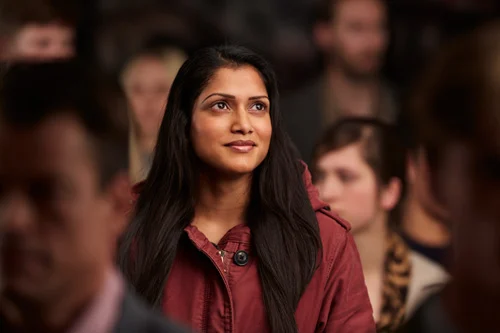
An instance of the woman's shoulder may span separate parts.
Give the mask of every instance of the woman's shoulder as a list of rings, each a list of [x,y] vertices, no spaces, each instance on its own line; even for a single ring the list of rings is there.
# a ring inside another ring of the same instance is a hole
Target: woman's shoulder
[[[441,299],[441,292],[433,293],[425,300],[414,314],[409,320],[397,333],[455,333],[459,331],[454,326],[443,306]]]
[[[343,219],[338,215],[330,210],[326,205],[325,207],[315,210],[316,216],[320,230],[321,235],[325,234],[325,236],[333,232],[347,234],[351,229],[350,223]]]
[[[407,317],[411,316],[415,310],[417,308],[431,295],[442,288],[448,281],[450,277],[446,270],[438,264],[433,262],[425,257],[411,250],[410,254],[412,269],[411,276],[406,305],[407,309]]]
[[[351,227],[349,223],[326,207],[315,210],[322,243],[324,260],[332,261],[336,258],[348,244],[349,240],[352,236],[350,233]]]
[[[422,278],[425,283],[440,283],[445,282],[449,279],[449,275],[445,269],[445,268],[422,255],[414,251],[411,251],[410,254],[413,270],[412,278]]]

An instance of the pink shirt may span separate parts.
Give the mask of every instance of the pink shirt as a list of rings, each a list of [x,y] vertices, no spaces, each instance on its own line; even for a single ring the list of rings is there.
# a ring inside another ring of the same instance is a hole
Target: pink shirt
[[[67,333],[111,333],[119,319],[121,307],[125,290],[123,280],[116,270],[113,270],[108,273],[108,276],[100,292],[95,298],[88,308],[77,321]]]

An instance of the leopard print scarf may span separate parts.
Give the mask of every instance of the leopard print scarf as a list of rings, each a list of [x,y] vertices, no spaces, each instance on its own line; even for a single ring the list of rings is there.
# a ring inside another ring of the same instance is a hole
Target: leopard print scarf
[[[386,256],[384,266],[384,271],[382,297],[382,304],[380,316],[377,325],[377,332],[381,333],[392,332],[402,325],[405,318],[406,306],[406,301],[411,273],[411,265],[410,250],[402,238],[396,232],[389,232],[387,240],[387,245]]]

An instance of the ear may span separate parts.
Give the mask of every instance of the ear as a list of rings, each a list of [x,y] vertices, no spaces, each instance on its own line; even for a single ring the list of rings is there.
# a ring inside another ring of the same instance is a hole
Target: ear
[[[121,236],[121,235],[128,225],[130,217],[132,194],[129,174],[125,170],[116,175],[110,183],[109,183],[107,191],[111,206],[111,214],[110,218],[114,222],[111,224],[113,231],[117,238]]]
[[[331,26],[331,22],[319,22],[314,25],[313,30],[313,37],[315,45],[323,52],[328,52],[332,49],[334,42],[334,37]]]
[[[382,189],[380,199],[380,204],[383,209],[387,211],[394,209],[394,208],[400,200],[401,196],[402,187],[401,180],[397,178],[392,178],[388,184]]]

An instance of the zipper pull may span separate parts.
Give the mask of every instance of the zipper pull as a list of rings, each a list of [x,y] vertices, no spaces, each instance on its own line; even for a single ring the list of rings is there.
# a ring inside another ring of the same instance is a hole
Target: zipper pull
[[[227,273],[227,270],[224,264],[224,259],[226,252],[223,250],[219,250],[219,254],[221,257],[222,264],[224,273]]]

